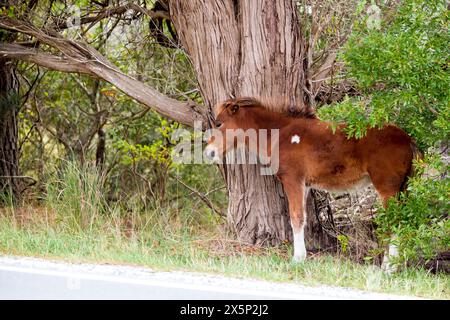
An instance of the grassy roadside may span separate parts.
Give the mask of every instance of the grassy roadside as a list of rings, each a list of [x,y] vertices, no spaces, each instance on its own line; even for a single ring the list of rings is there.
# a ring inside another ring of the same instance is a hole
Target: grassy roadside
[[[0,209],[0,254],[60,259],[76,262],[90,262],[137,265],[159,270],[184,270],[286,282],[293,282],[308,285],[326,285],[350,287],[373,291],[417,296],[438,299],[450,299],[450,275],[434,275],[422,270],[409,270],[393,275],[385,275],[378,267],[353,263],[347,259],[325,255],[311,257],[304,264],[294,265],[290,262],[291,246],[267,249],[244,246],[229,237],[223,228],[223,221],[209,209],[187,195],[182,194],[174,200],[145,207],[138,195],[125,202],[119,201],[112,204],[104,199],[101,177],[95,170],[81,169],[69,163],[61,172],[50,177],[46,186],[45,200],[39,204],[22,206],[18,208],[8,207]]]
[[[290,248],[264,249],[256,249],[242,246],[230,239],[220,238],[225,233],[218,229],[218,224],[201,231],[175,223],[156,223],[150,220],[140,221],[141,228],[138,232],[123,228],[118,218],[98,218],[94,225],[81,231],[70,226],[69,221],[52,216],[46,209],[29,209],[35,213],[22,218],[3,212],[0,217],[0,254],[17,255],[59,259],[78,262],[93,262],[136,265],[149,267],[159,270],[182,270],[203,272],[242,277],[248,277],[276,281],[300,283],[306,285],[326,285],[350,287],[379,292],[409,295],[438,299],[450,299],[450,276],[430,274],[423,270],[409,270],[393,275],[383,274],[377,267],[356,264],[348,260],[327,255],[311,257],[304,265],[291,265],[290,260]]]

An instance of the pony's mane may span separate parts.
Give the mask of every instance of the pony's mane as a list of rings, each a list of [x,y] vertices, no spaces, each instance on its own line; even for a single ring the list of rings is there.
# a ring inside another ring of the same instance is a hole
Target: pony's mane
[[[216,116],[218,115],[228,107],[234,105],[241,107],[259,107],[267,110],[271,112],[277,113],[292,117],[312,118],[316,118],[315,112],[313,108],[304,104],[301,104],[297,102],[294,102],[290,99],[286,97],[277,98],[273,97],[242,97],[234,99],[230,99],[218,104],[215,109]]]

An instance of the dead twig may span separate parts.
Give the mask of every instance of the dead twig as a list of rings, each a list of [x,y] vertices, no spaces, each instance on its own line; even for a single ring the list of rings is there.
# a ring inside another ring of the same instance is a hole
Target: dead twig
[[[211,193],[211,192],[204,194],[183,182],[182,180],[175,176],[171,176],[183,186],[190,191],[206,204],[206,205],[216,213],[221,216],[224,217],[225,215],[222,211],[216,208],[215,207],[212,202],[207,196],[207,194]]]

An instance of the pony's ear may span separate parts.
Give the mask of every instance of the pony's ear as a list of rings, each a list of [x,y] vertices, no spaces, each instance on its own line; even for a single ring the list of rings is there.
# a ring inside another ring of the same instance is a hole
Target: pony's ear
[[[226,108],[227,108],[227,110],[230,115],[234,115],[239,109],[239,105],[235,103],[229,103]]]

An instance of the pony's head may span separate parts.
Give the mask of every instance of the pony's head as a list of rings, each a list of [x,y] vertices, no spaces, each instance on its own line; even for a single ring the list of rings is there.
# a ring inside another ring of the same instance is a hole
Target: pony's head
[[[220,161],[229,150],[245,146],[250,148],[249,152],[257,151],[258,145],[258,129],[265,129],[280,128],[280,126],[285,125],[294,118],[302,117],[305,118],[315,118],[314,110],[312,108],[296,103],[285,97],[277,98],[264,98],[260,99],[252,97],[239,97],[241,98],[227,100],[216,105],[215,112],[215,120],[214,127],[208,140],[205,150],[206,157],[215,161]]]
[[[214,127],[207,141],[207,146],[205,149],[205,154],[210,160],[220,161],[229,150],[235,148],[239,147],[246,142],[245,134],[244,130],[252,127],[252,121],[251,117],[246,116],[247,111],[242,107],[253,105],[258,101],[249,98],[247,99],[241,98],[239,99],[230,99],[216,105],[215,112],[215,118]]]

